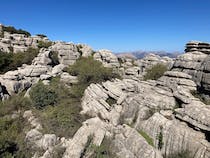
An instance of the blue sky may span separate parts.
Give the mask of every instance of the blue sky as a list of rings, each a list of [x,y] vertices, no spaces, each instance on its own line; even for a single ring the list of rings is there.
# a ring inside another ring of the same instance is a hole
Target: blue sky
[[[52,40],[72,41],[75,43],[87,43],[95,49],[100,49],[104,48],[109,49],[115,52],[141,50],[155,50],[178,51],[183,51],[185,43],[191,40],[198,40],[210,42],[210,0],[30,0],[13,0],[11,1],[1,1],[1,5],[0,22],[6,25],[10,25],[27,30],[33,34],[42,33],[47,35]]]

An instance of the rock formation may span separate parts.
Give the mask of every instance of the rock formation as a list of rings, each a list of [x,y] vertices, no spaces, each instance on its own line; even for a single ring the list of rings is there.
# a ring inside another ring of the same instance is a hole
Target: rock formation
[[[193,79],[201,90],[209,92],[210,91],[209,74],[209,60],[210,44],[196,41],[192,41],[186,44],[186,53],[177,57],[173,66],[173,70],[177,71],[181,71],[191,75]]]
[[[111,141],[111,148],[118,158],[161,158],[185,151],[189,151],[190,155],[194,158],[210,158],[210,109],[209,105],[204,104],[201,100],[192,95],[192,91],[196,91],[200,88],[208,92],[210,91],[209,66],[210,59],[209,56],[210,49],[209,44],[200,42],[191,42],[187,44],[185,54],[181,55],[174,60],[167,57],[161,57],[151,54],[140,60],[129,58],[120,58],[106,50],[95,51],[87,45],[62,42],[53,42],[52,46],[40,49],[39,53],[30,66],[25,64],[16,70],[7,72],[0,76],[0,99],[4,100],[16,93],[27,90],[26,96],[30,96],[28,92],[31,86],[39,81],[48,84],[53,77],[60,76],[60,80],[69,88],[73,85],[78,83],[78,76],[72,76],[66,72],[64,72],[64,68],[75,63],[80,57],[86,57],[93,56],[94,59],[100,61],[106,67],[111,67],[117,72],[121,73],[122,79],[114,79],[100,83],[92,83],[86,89],[81,100],[81,114],[89,117],[76,132],[72,138],[59,137],[54,133],[44,133],[42,123],[39,119],[35,117],[33,110],[28,110],[24,112],[23,117],[30,125],[30,129],[26,132],[25,139],[34,149],[41,149],[43,152],[41,156],[35,152],[33,158],[52,158],[57,147],[64,148],[63,158],[81,158],[88,157],[92,154],[87,152],[87,146],[91,144],[97,147],[102,145],[104,139],[108,137]],[[4,31],[4,38],[0,38],[0,49],[8,53],[10,47],[14,47],[14,53],[21,50],[22,51],[31,46],[36,47],[39,40],[44,40],[48,41],[48,39],[39,37],[26,37],[23,35],[10,34]],[[169,69],[163,76],[156,80],[141,81],[147,69],[159,63],[167,65]],[[58,63],[53,65],[52,53],[56,53],[58,58]]]
[[[23,52],[27,50],[30,47],[37,48],[40,41],[43,42],[49,42],[49,39],[47,37],[35,36],[27,36],[23,34],[15,34],[7,32],[2,30],[3,25],[1,25],[0,28],[0,35],[3,35],[1,36],[0,37],[0,51],[10,53],[8,52],[12,52],[16,53],[19,52]]]

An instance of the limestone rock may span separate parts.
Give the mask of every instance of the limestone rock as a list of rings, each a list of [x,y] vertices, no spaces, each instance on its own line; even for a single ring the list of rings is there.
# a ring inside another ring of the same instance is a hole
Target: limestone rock
[[[52,68],[52,72],[51,72],[54,77],[60,75],[63,71],[63,70],[65,67],[65,65],[61,64],[59,64],[57,65]]]
[[[78,83],[78,80],[76,76],[71,76],[69,73],[63,72],[60,77],[60,80],[65,83],[70,84],[74,84]]]
[[[156,148],[160,148],[161,147],[161,152],[166,155],[166,156],[171,154],[180,152],[182,151],[189,150],[191,155],[195,158],[201,158],[199,157],[208,158],[210,155],[210,144],[206,139],[204,134],[200,132],[194,130],[187,126],[187,124],[179,122],[178,120],[169,120],[160,114],[159,113],[155,113],[154,115],[147,120],[146,121],[142,121],[139,125],[138,129],[140,129],[147,133],[153,140],[156,147]],[[160,134],[162,135],[160,139]]]
[[[122,126],[124,127],[117,127],[120,129],[117,129],[114,137],[114,149],[117,156],[117,157],[122,158],[162,158],[160,152],[148,144],[144,138],[134,129],[133,129],[126,125]]]
[[[81,56],[78,50],[77,46],[71,43],[57,42],[57,43],[51,46],[51,50],[57,52],[58,52],[58,56],[60,64],[63,64],[67,66],[69,65],[73,65],[77,59]]]
[[[94,59],[102,62],[105,67],[119,67],[120,65],[118,61],[117,55],[116,57],[111,51],[107,50],[100,50],[93,55]]]
[[[185,108],[178,109],[174,110],[176,111],[176,117],[177,117],[182,120],[191,124],[196,127],[206,131],[210,131],[210,108],[206,105],[201,102],[197,101],[194,101],[188,105],[185,106]]]
[[[71,157],[76,158],[80,158],[81,155],[85,148],[86,144],[91,136],[93,136],[93,138],[92,143],[98,146],[102,143],[106,130],[105,131],[106,124],[98,118],[97,117],[88,120],[84,122],[82,127],[77,131],[73,138],[69,140],[70,141],[66,143],[66,147],[67,147],[65,152],[63,158],[67,158]]]
[[[88,57],[92,55],[93,53],[93,51],[91,47],[87,45],[83,44],[78,44],[77,46],[83,57]]]

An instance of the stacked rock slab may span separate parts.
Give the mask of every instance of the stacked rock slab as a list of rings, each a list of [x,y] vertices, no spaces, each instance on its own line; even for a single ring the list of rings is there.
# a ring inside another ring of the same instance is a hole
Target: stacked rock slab
[[[198,51],[203,53],[206,54],[210,54],[210,44],[208,43],[196,41],[192,41],[186,44],[186,50],[184,51],[189,52]]]
[[[62,42],[55,42],[57,43],[50,47],[51,50],[57,52],[58,54],[59,62],[62,64],[67,65],[65,66],[72,65],[73,65],[80,56],[80,53],[77,46],[75,44]]]
[[[47,37],[33,36],[27,36],[23,34],[12,34],[8,32],[3,31],[2,27],[4,26],[2,24],[0,27],[0,51],[10,53],[8,52],[12,52],[16,53],[19,52],[23,52],[27,50],[30,47],[37,48],[40,41],[45,42],[49,42],[49,39]]]
[[[93,55],[94,59],[102,62],[105,67],[113,67],[111,68],[115,67],[119,67],[120,65],[118,61],[117,55],[116,57],[111,51],[107,50],[100,50]]]
[[[173,66],[173,68],[172,70],[185,72],[186,73],[192,76],[192,79],[196,82],[197,86],[204,90],[205,91],[209,92],[210,90],[210,44],[208,43],[200,42],[196,41],[192,41],[186,44],[186,53],[177,57]]]

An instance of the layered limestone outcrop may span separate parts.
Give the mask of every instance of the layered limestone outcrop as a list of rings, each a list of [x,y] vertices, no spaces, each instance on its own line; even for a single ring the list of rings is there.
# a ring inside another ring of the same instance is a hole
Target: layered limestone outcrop
[[[22,52],[26,51],[29,47],[37,48],[40,41],[45,43],[50,41],[49,40],[47,37],[35,36],[27,36],[23,34],[12,34],[8,32],[2,30],[3,25],[1,25],[0,28],[0,51],[9,53],[10,52],[16,53],[18,52]]]
[[[111,51],[107,50],[100,50],[96,52],[96,54],[95,52],[93,56],[95,60],[101,61],[105,67],[118,67],[120,66],[117,56],[112,53]]]
[[[110,67],[121,73],[123,79],[114,79],[101,83],[93,83],[87,87],[81,100],[81,114],[89,116],[89,119],[83,122],[81,126],[72,138],[61,138],[52,133],[43,133],[42,124],[39,119],[34,116],[32,111],[25,111],[23,116],[29,123],[31,128],[26,131],[25,141],[30,144],[32,148],[37,148],[43,151],[42,156],[34,152],[34,158],[52,158],[54,151],[58,146],[64,148],[63,158],[75,158],[88,157],[87,148],[88,142],[96,146],[100,146],[105,138],[111,139],[111,147],[116,156],[120,158],[161,158],[184,151],[188,151],[193,158],[210,158],[210,108],[192,95],[191,92],[197,90],[198,86],[208,91],[210,86],[209,71],[209,44],[200,42],[192,42],[187,44],[186,53],[174,60],[167,57],[161,57],[151,54],[140,60],[132,59],[120,59],[110,51],[106,50],[95,51],[87,45],[62,42],[55,42],[48,48],[42,48],[36,58],[33,60],[31,65],[23,65],[16,70],[5,73],[0,76],[0,96],[2,100],[7,99],[9,96],[29,88],[40,80],[47,84],[51,78],[58,76],[65,85],[70,88],[72,84],[77,84],[78,78],[62,71],[64,68],[75,63],[81,57],[86,57],[93,56],[94,59],[100,61],[106,67]],[[3,50],[16,45],[15,41],[26,47],[32,46],[36,47],[36,44],[28,39],[23,35],[19,35],[4,33],[4,39],[0,37],[0,48],[4,46]],[[159,63],[167,65],[170,71],[165,72],[164,75],[157,80],[141,81],[147,69]],[[59,62],[57,65],[53,65],[51,54],[57,52]],[[152,143],[148,141],[148,136],[152,141]]]
[[[210,50],[209,43],[200,42],[196,41],[192,41],[186,44],[186,53],[177,57],[173,66],[173,70],[177,71],[181,71],[191,75],[193,79],[199,87],[203,90],[208,92],[210,91],[209,72],[210,72],[209,65],[210,58],[209,54]]]

